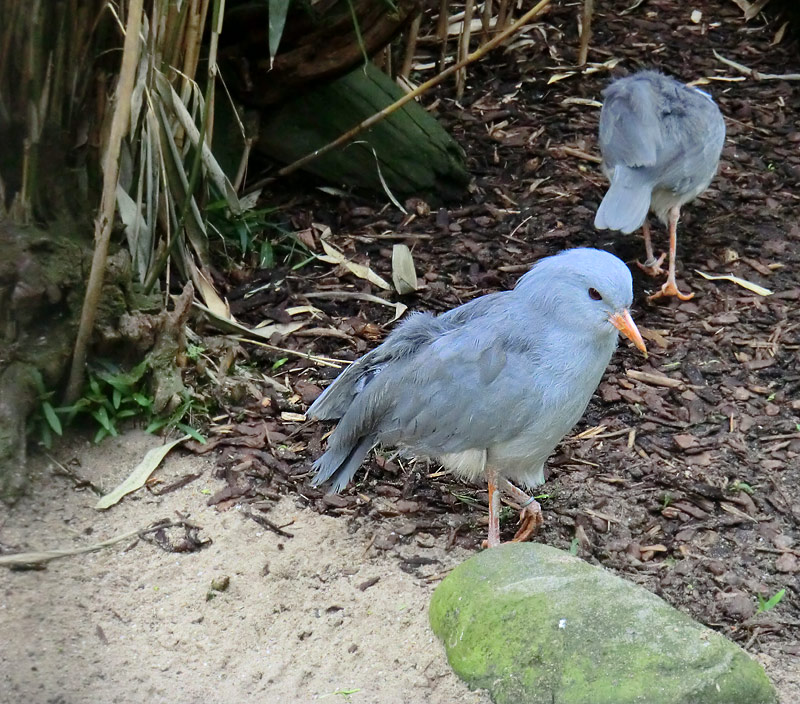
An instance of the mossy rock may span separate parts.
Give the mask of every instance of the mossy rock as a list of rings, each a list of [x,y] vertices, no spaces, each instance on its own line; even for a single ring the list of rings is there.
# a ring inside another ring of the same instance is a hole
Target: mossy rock
[[[541,544],[508,544],[477,554],[451,572],[433,594],[429,617],[435,634],[443,641],[451,666],[471,687],[487,689],[496,704],[775,704],[777,697],[761,666],[735,644],[683,614],[643,588],[559,550]]]

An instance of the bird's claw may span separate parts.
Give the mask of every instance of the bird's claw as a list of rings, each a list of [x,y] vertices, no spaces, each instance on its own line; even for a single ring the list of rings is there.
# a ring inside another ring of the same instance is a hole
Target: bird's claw
[[[521,524],[514,537],[511,542],[525,542],[534,534],[544,522],[540,505],[535,501],[521,510],[520,515],[520,520]]]
[[[636,263],[639,268],[650,276],[655,277],[661,275],[664,271],[661,266],[667,254],[662,253],[658,259],[652,257],[644,263],[640,263],[637,259]]]
[[[693,293],[684,294],[678,289],[674,280],[668,280],[659,291],[647,297],[649,302],[659,298],[673,296],[682,301],[687,301],[692,299],[695,294]]]

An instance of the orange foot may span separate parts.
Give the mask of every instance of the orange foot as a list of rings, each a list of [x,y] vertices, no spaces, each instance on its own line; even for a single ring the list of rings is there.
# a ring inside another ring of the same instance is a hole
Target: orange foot
[[[655,277],[665,273],[661,266],[667,254],[663,253],[658,259],[652,258],[643,264],[637,260],[636,265],[651,277]]]
[[[514,537],[511,542],[523,542],[528,540],[538,529],[544,523],[541,508],[538,502],[534,501],[520,511],[520,520],[521,524]]]
[[[691,293],[685,294],[679,291],[674,280],[668,280],[662,287],[661,290],[650,296],[648,296],[648,300],[651,301],[663,297],[674,296],[683,301],[691,300],[695,294]]]

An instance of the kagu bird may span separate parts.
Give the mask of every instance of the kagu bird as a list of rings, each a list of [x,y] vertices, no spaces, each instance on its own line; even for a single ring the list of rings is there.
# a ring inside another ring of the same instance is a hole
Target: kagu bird
[[[600,116],[599,139],[603,170],[611,184],[596,214],[595,227],[630,233],[642,226],[647,259],[642,268],[653,276],[660,274],[664,255],[655,260],[646,215],[650,209],[669,229],[669,269],[667,281],[652,298],[675,295],[682,300],[689,300],[693,295],[680,293],[675,280],[676,230],[681,207],[705,191],[716,173],[725,137],[725,123],[719,109],[708,94],[654,71],[643,71],[615,81],[604,91],[604,101]]]
[[[307,415],[321,419],[340,419],[324,453],[314,464],[314,485],[330,482],[334,492],[346,486],[372,447],[379,443],[396,446],[412,456],[435,458],[453,473],[470,481],[484,475],[489,487],[489,546],[499,545],[499,487],[521,505],[523,524],[515,539],[525,539],[542,520],[539,504],[510,481],[532,488],[544,482],[543,464],[560,440],[581,417],[617,345],[619,330],[646,354],[644,342],[628,311],[632,301],[632,278],[626,265],[614,255],[595,249],[573,249],[538,261],[512,290],[482,296],[436,317],[428,313],[415,313],[395,329],[381,345],[348,367],[310,407]]]

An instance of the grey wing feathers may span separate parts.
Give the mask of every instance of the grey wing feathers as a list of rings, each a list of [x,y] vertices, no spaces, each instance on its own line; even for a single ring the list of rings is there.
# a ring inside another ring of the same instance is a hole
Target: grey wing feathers
[[[308,415],[324,420],[341,418],[346,412],[355,398],[385,365],[413,354],[422,346],[434,338],[440,326],[436,324],[437,319],[427,313],[413,313],[391,333],[384,343],[352,364],[334,380],[332,384],[319,396],[308,410]]]
[[[609,153],[615,163],[620,163],[630,166],[651,166],[656,163],[657,153],[663,146],[663,141],[657,97],[652,86],[648,82],[638,80],[634,81],[618,81],[610,85],[604,92],[604,100],[600,122],[600,144],[603,154]]]
[[[609,229],[626,233],[631,233],[640,227],[644,222],[650,207],[652,190],[652,183],[639,172],[620,164],[616,166],[612,175],[609,189],[605,195],[596,214],[594,224],[597,229]]]
[[[327,450],[314,464],[314,485],[329,481],[337,491],[348,483],[368,452],[378,441],[400,445],[431,456],[460,450],[465,442],[487,443],[510,431],[507,417],[497,409],[482,408],[490,398],[514,398],[529,394],[523,383],[502,371],[515,366],[506,362],[506,354],[498,335],[488,335],[483,325],[478,333],[469,322],[484,315],[511,292],[504,292],[482,297],[435,318],[429,314],[414,314],[395,330],[382,345],[348,368],[309,409],[309,414],[327,418],[340,418],[339,424],[330,437]],[[484,394],[481,399],[481,389],[498,382],[508,385],[507,393]],[[473,415],[491,419],[482,423],[480,430],[473,427]]]

